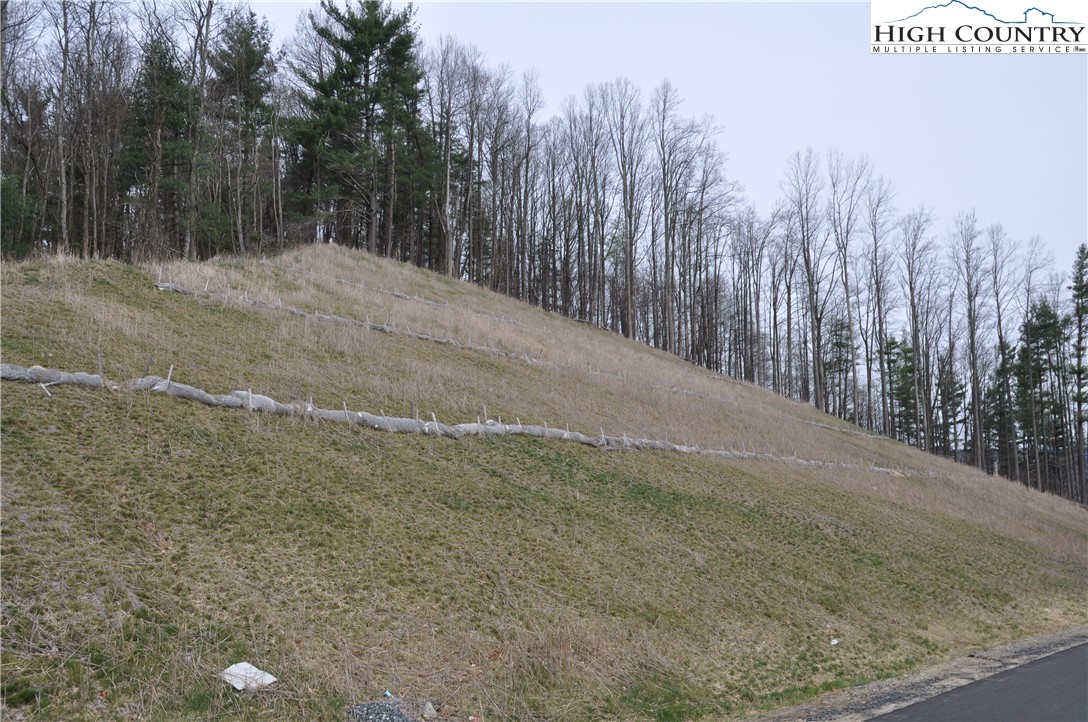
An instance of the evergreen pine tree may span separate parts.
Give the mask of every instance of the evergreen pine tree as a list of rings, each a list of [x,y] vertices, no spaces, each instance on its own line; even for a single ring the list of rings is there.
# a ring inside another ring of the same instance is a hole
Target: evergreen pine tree
[[[323,15],[310,14],[314,32],[327,44],[332,60],[327,73],[316,74],[310,70],[295,68],[309,90],[303,100],[309,116],[295,124],[293,137],[304,150],[298,169],[306,175],[302,200],[312,211],[324,210],[335,222],[322,228],[324,238],[355,247],[365,245],[370,252],[377,252],[380,225],[385,229],[385,251],[390,250],[397,184],[398,159],[407,156],[406,145],[418,125],[421,73],[411,7],[398,12],[379,0],[366,0],[342,8],[330,0],[322,0]]]
[[[243,9],[227,15],[218,42],[208,60],[215,76],[210,92],[223,126],[224,144],[230,149],[224,163],[231,166],[222,204],[228,211],[225,215],[231,219],[230,232],[237,250],[244,251],[252,241],[260,242],[262,209],[258,206],[261,158],[267,155],[259,146],[261,140],[266,139],[271,110],[269,102],[275,65],[271,51],[271,32],[266,21],[259,22],[253,10]],[[270,172],[280,172],[277,167]]]
[[[147,39],[142,48],[141,64],[133,90],[133,114],[122,162],[122,186],[128,189],[130,202],[139,210],[138,232],[132,236],[150,247],[130,247],[126,255],[133,257],[159,257],[180,253],[181,228],[190,150],[190,145],[186,137],[189,88],[172,43],[163,31],[157,30]]]

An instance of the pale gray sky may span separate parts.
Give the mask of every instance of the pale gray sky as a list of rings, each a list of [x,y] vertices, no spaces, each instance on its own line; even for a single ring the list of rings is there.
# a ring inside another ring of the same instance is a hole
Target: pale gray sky
[[[763,214],[775,204],[789,156],[810,146],[822,153],[831,146],[850,154],[868,153],[875,170],[895,182],[901,212],[926,204],[937,212],[936,233],[943,235],[955,212],[974,208],[983,227],[997,221],[1019,242],[1038,234],[1055,258],[1057,270],[1067,274],[1077,245],[1088,240],[1088,55],[998,56],[870,55],[869,2],[415,2],[421,38],[428,43],[447,33],[478,47],[492,66],[508,64],[516,74],[535,68],[547,102],[545,113],[558,113],[566,96],[581,94],[586,85],[626,76],[642,89],[645,98],[666,78],[678,89],[688,116],[713,115],[721,128],[720,145],[729,154],[727,173],[745,186],[747,196]],[[254,0],[252,9],[268,18],[280,42],[292,34],[298,14],[318,2]]]

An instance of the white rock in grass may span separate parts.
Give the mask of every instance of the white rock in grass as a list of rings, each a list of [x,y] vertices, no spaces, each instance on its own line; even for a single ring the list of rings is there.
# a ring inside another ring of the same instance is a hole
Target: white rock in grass
[[[275,677],[259,669],[247,662],[240,662],[229,667],[219,675],[238,690],[248,689],[253,690],[267,686],[277,681]]]
[[[428,701],[424,706],[420,716],[425,720],[432,720],[437,717],[437,712],[434,707],[432,703]]]

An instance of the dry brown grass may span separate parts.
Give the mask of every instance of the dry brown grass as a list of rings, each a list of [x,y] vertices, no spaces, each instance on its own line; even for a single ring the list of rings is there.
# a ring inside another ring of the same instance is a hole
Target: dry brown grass
[[[678,443],[849,463],[871,463],[853,451],[849,435],[799,426],[788,438],[779,432],[782,418],[817,421],[823,417],[807,406],[769,398],[762,390],[702,371],[669,355],[651,351],[644,346],[479,290],[465,284],[434,276],[423,278],[407,265],[363,257],[341,249],[317,247],[297,251],[278,263],[243,266],[176,264],[162,268],[161,278],[196,291],[206,288],[214,296],[234,294],[314,312],[382,323],[406,330],[454,339],[464,344],[496,348],[526,357],[543,383],[517,387],[516,401],[506,399],[491,386],[462,391],[460,399],[475,395],[480,402],[467,409],[453,405],[454,421],[480,413],[485,404],[498,415],[550,414],[532,421],[568,423],[590,434],[603,428],[610,433],[670,439]],[[415,344],[422,389],[448,390],[447,383],[432,383],[435,366],[446,362],[446,355],[421,343]],[[340,340],[335,347],[347,353],[358,352],[349,339],[366,333],[330,322],[327,335]],[[371,388],[379,398],[398,397],[402,388],[389,389]],[[592,394],[565,393],[547,403],[563,387],[588,389]],[[392,290],[431,300],[431,304],[392,296]],[[454,375],[464,374],[463,367],[448,369]],[[344,278],[366,279],[343,283]]]
[[[430,699],[488,719],[657,719],[738,714],[1011,637],[1086,622],[1086,513],[1070,504],[855,431],[807,407],[711,374],[632,342],[417,269],[334,247],[293,250],[270,264],[233,260],[163,266],[161,279],[209,293],[202,298],[153,291],[159,270],[60,261],[3,265],[3,352],[5,362],[95,371],[100,352],[107,377],[126,380],[150,371],[218,393],[247,388],[284,400],[462,422],[482,416],[684,443],[839,463],[837,467],[656,453],[611,452],[527,439],[448,440],[390,436],[353,427],[244,414],[156,396],[65,388],[47,400],[37,387],[3,384],[4,664],[6,678],[21,680],[9,693],[46,690],[41,715],[58,719],[340,718],[344,704],[391,690],[414,700]],[[239,295],[316,312],[378,322],[530,357],[517,360],[238,303]],[[241,654],[284,680],[266,695],[238,697],[221,688],[213,674]],[[872,464],[899,469],[899,475],[868,471]]]

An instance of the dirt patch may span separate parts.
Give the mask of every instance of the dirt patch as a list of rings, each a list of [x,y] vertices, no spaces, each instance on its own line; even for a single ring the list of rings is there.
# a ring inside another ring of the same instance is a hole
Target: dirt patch
[[[1032,637],[1018,642],[986,650],[895,679],[879,681],[856,688],[831,692],[811,702],[749,718],[759,722],[862,722],[1013,668],[1070,648],[1088,641],[1088,627],[1079,627],[1071,630]]]

